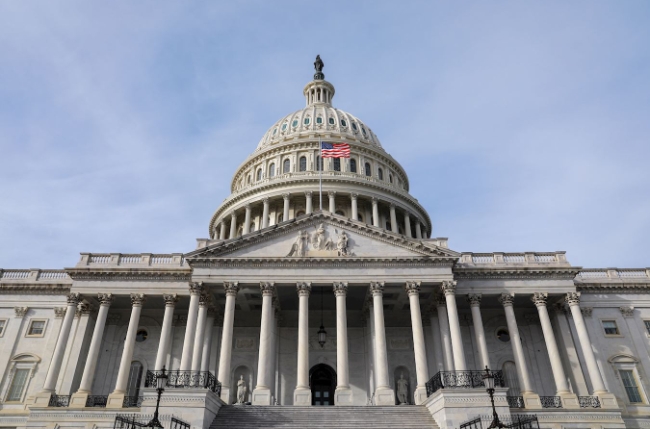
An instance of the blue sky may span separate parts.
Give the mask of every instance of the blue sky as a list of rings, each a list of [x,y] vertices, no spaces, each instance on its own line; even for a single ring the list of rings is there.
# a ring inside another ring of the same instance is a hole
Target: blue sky
[[[314,55],[324,58],[326,78],[336,86],[335,106],[354,114],[372,127],[387,151],[401,163],[409,174],[412,194],[429,210],[436,236],[449,237],[450,247],[458,251],[567,251],[570,263],[586,267],[650,267],[647,245],[650,234],[650,3],[646,1],[450,2],[401,1],[307,2],[169,2],[151,1],[73,2],[0,2],[0,268],[61,268],[75,265],[79,252],[186,252],[194,249],[196,237],[206,237],[210,216],[229,192],[230,177],[275,120],[303,106],[302,87],[311,79]]]

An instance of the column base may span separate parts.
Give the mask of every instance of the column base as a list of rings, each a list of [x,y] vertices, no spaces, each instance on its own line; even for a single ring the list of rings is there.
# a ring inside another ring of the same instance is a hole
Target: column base
[[[29,406],[37,407],[35,408],[44,407],[48,407],[49,405],[50,400],[52,396],[53,392],[43,391],[34,395],[32,404]]]
[[[419,387],[418,386],[414,392],[414,399],[415,405],[419,405],[423,404],[426,400],[427,399],[427,395],[426,388],[423,386]]]
[[[531,392],[527,393],[522,393],[525,408],[528,409],[537,409],[541,410],[542,408],[541,400],[539,395],[535,393]]]
[[[220,398],[224,403],[229,404],[230,404],[230,387],[228,386],[222,386],[221,391]]]
[[[272,405],[272,395],[270,389],[267,387],[258,387],[253,390],[252,395],[252,405]]]
[[[567,392],[569,393],[561,393],[556,395],[560,397],[562,402],[563,408],[568,409],[581,409],[577,395],[573,393]]]
[[[614,395],[605,391],[604,393],[594,393],[593,397],[594,396],[598,396],[602,409],[619,409],[618,401]]]
[[[69,408],[84,408],[86,407],[86,403],[89,396],[89,393],[82,392],[78,392],[74,394],[73,394],[70,399]]]
[[[378,387],[375,391],[374,400],[374,404],[378,406],[395,405],[395,394],[393,390],[387,387]]]
[[[353,397],[352,390],[348,387],[337,387],[334,396],[334,403],[336,407],[336,405],[343,406],[349,406],[353,405]]]
[[[294,390],[293,405],[296,406],[311,406],[312,404],[311,390],[306,388],[297,388]]]
[[[108,396],[107,401],[106,408],[109,409],[114,409],[123,408],[124,400],[124,399],[126,395],[125,393],[117,393],[113,392]]]

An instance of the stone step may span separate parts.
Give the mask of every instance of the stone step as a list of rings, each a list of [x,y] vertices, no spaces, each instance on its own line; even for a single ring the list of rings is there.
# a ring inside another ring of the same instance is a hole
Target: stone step
[[[323,407],[275,406],[237,406],[230,405],[222,407],[209,429],[262,429],[266,428],[281,429],[385,429],[398,427],[402,428],[423,429],[439,429],[428,410],[422,406],[337,406]]]

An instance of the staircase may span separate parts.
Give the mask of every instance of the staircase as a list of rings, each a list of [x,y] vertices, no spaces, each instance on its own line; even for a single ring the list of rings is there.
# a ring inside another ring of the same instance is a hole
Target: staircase
[[[323,407],[313,406],[238,406],[228,405],[222,407],[209,429],[265,429],[269,428],[300,429],[390,429],[398,428],[419,429],[439,429],[428,410],[423,406],[327,406]]]

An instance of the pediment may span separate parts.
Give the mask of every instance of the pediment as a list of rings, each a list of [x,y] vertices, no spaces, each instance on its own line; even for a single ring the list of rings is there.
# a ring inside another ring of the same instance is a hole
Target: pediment
[[[316,259],[348,260],[387,259],[448,259],[452,262],[460,257],[459,253],[416,239],[412,239],[336,215],[319,212],[276,225],[235,239],[218,242],[185,255],[186,260],[221,259],[305,260]]]

